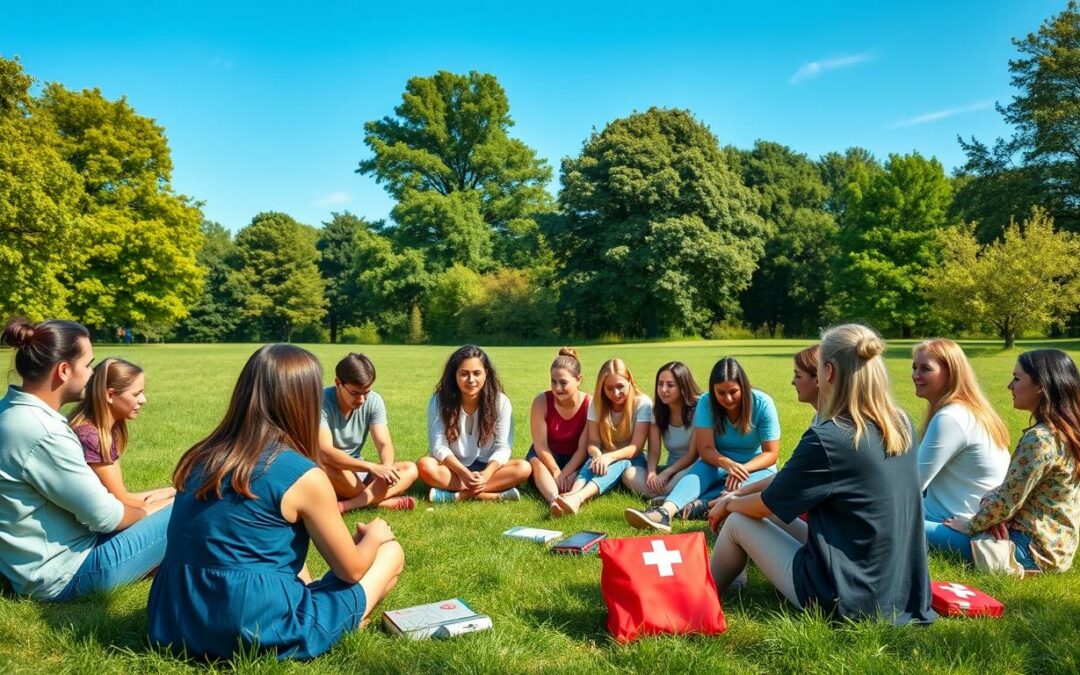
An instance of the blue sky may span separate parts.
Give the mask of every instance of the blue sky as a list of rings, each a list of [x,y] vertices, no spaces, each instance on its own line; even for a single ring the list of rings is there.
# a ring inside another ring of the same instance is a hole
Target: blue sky
[[[590,132],[621,116],[653,106],[689,108],[725,143],[748,148],[757,138],[778,141],[812,157],[858,144],[880,156],[917,150],[940,159],[948,171],[963,161],[956,134],[989,140],[1008,133],[992,105],[1012,97],[1007,62],[1017,54],[1009,39],[1036,30],[1042,21],[1065,8],[1065,0],[991,0],[952,2],[756,2],[750,3],[552,2],[516,7],[511,3],[378,3],[20,2],[1,0],[0,56],[18,56],[31,76],[77,89],[96,86],[111,98],[126,96],[137,111],[164,126],[172,148],[175,189],[202,201],[205,215],[236,231],[260,211],[279,210],[315,226],[342,209],[373,219],[387,216],[393,203],[373,179],[353,173],[359,160],[369,155],[363,143],[363,122],[391,114],[409,77],[444,70],[493,72],[506,89],[516,124],[512,132],[550,162],[557,180],[560,158],[577,154]]]

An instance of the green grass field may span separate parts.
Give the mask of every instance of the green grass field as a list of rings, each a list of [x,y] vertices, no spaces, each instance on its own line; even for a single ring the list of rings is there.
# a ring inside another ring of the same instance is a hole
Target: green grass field
[[[616,645],[605,632],[606,612],[599,589],[600,560],[554,556],[538,546],[499,537],[512,525],[549,526],[546,507],[530,488],[519,504],[420,505],[415,512],[378,512],[392,525],[406,553],[405,573],[383,608],[396,608],[458,596],[494,618],[494,630],[445,642],[394,640],[381,631],[381,611],[367,629],[348,636],[326,655],[312,662],[279,664],[269,657],[244,656],[215,666],[220,670],[343,672],[789,672],[1077,672],[1080,668],[1080,577],[1076,572],[1018,581],[975,574],[954,559],[937,555],[931,557],[931,577],[974,584],[1006,603],[1005,620],[942,619],[929,628],[897,628],[875,623],[839,625],[790,609],[754,569],[747,589],[724,598],[729,630],[720,637],[647,638],[627,646]],[[206,667],[149,649],[145,636],[145,608],[150,582],[145,581],[104,596],[58,606],[0,596],[0,672],[172,672]],[[179,455],[219,422],[239,369],[255,347],[188,345],[134,346],[98,345],[97,358],[117,354],[141,364],[147,370],[149,404],[131,428],[132,445],[122,461],[129,488],[139,490],[166,484]],[[755,385],[775,397],[783,427],[782,458],[787,458],[811,417],[811,409],[796,402],[791,385],[791,354],[811,341],[769,341],[660,343],[592,346],[581,349],[587,390],[601,361],[614,355],[624,358],[649,396],[656,367],[671,359],[686,361],[703,385],[713,362],[722,355],[738,356]],[[399,458],[415,459],[426,452],[424,408],[451,347],[370,346],[364,348],[378,367],[377,389],[385,398]],[[489,350],[515,409],[515,456],[523,457],[529,446],[528,403],[547,386],[548,366],[557,349],[509,347]],[[985,389],[1017,439],[1027,417],[1012,410],[1006,386],[1018,350],[1004,352],[996,342],[965,344]],[[614,537],[640,535],[625,524],[621,511],[641,501],[619,490],[587,505],[578,519],[556,521],[553,530],[601,529]],[[915,419],[921,419],[924,403],[914,398],[910,381],[910,343],[892,342],[887,356],[898,400]],[[323,362],[327,382],[332,381],[332,366],[349,348],[322,344],[311,348]],[[327,571],[326,564],[312,546],[307,563],[315,576]],[[1038,343],[1063,348],[1080,359],[1080,341]],[[704,523],[678,521],[674,531],[706,529]],[[369,511],[348,513],[347,523],[372,517]]]

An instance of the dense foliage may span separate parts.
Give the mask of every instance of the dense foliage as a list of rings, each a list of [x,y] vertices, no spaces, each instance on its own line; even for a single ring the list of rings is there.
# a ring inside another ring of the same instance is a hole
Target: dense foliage
[[[1079,330],[1075,232],[1080,232],[1080,14],[1075,0],[1031,34],[1014,41],[1019,57],[1008,63],[1016,95],[998,109],[1014,133],[992,144],[960,139],[968,160],[951,178],[937,160],[916,152],[879,159],[858,146],[815,159],[764,139],[745,150],[726,145],[689,110],[652,108],[611,121],[585,139],[578,155],[562,158],[556,196],[549,163],[514,136],[509,97],[493,74],[444,72],[410,78],[393,113],[363,125],[370,156],[359,162],[358,173],[372,176],[396,200],[389,222],[369,222],[350,213],[334,213],[318,230],[283,213],[261,213],[235,235],[217,223],[204,222],[196,201],[171,189],[172,162],[163,127],[136,112],[125,99],[108,100],[97,89],[75,92],[53,82],[32,96],[32,81],[18,61],[0,58],[0,313],[74,318],[109,336],[119,327],[134,328],[141,337],[202,341],[291,340],[370,342],[552,342],[564,340],[749,335],[810,336],[837,320],[863,320],[891,335],[995,334],[1010,344],[1019,334]]]

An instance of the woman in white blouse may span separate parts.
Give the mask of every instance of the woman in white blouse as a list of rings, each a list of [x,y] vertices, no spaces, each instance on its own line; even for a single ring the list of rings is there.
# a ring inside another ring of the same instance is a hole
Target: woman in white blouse
[[[960,535],[941,523],[950,518],[969,518],[978,511],[981,497],[1004,480],[1010,460],[1008,430],[981,391],[968,360],[959,345],[949,339],[933,339],[917,344],[913,350],[912,376],[916,395],[928,401],[918,453],[920,477],[924,494],[925,528],[929,547],[956,551],[970,547],[969,538]]]
[[[523,459],[512,459],[513,427],[511,403],[502,389],[490,360],[484,351],[475,345],[466,345],[453,353],[448,360],[427,410],[429,454],[416,462],[420,477],[430,488],[429,501],[445,502],[469,499],[494,500],[516,500],[521,497],[516,487],[527,480],[532,467]]]

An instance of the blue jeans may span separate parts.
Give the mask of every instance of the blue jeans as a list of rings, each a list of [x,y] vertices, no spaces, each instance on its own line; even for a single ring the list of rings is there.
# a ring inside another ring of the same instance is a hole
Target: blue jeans
[[[160,564],[165,554],[167,529],[172,510],[171,504],[123,530],[99,535],[96,543],[67,586],[53,600],[66,601],[97,592],[107,592],[122,585],[141,579]]]
[[[599,494],[605,494],[615,487],[619,482],[623,473],[631,466],[633,460],[623,459],[609,463],[606,474],[602,476],[594,474],[591,469],[591,460],[587,460],[579,471],[577,478],[582,481],[595,483],[599,489]]]
[[[947,551],[959,554],[968,563],[973,563],[973,557],[971,549],[971,537],[938,522],[927,520],[924,524],[928,545],[931,549]],[[1009,529],[1009,536],[1015,545],[1015,558],[1026,570],[1035,570],[1039,569],[1031,555],[1030,550],[1031,537],[1027,533]]]
[[[692,501],[698,499],[707,502],[723,494],[728,473],[724,470],[707,463],[699,458],[676,484],[667,497],[667,501],[674,503],[676,509],[680,510]],[[776,472],[774,467],[752,471],[743,485],[749,484],[768,477]]]

